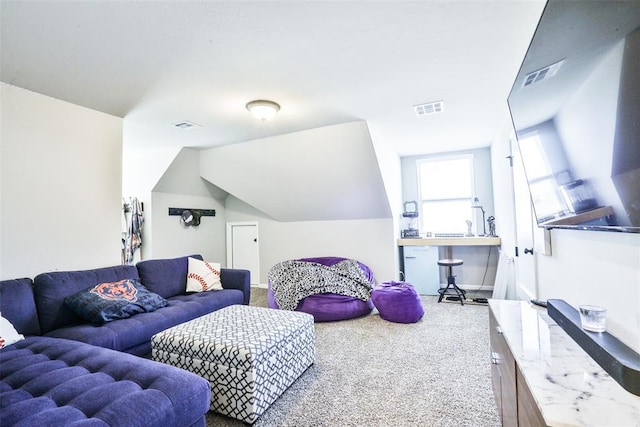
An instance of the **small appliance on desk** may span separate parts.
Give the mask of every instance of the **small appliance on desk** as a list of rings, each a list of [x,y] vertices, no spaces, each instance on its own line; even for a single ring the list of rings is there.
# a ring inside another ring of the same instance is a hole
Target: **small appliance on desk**
[[[419,215],[417,203],[416,201],[408,201],[404,203],[404,209],[402,215],[405,221],[405,225],[403,230],[401,230],[401,238],[419,238],[419,230],[417,226],[417,219]]]

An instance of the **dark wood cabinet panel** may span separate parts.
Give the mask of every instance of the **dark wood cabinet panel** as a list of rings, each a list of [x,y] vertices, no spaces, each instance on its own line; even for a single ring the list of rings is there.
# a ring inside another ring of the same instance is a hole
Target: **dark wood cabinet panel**
[[[490,335],[491,347],[492,379],[498,410],[501,420],[503,426],[517,426],[517,401],[516,376],[515,372],[516,368],[514,359],[503,336],[494,316],[491,313],[490,322],[491,331]]]
[[[516,378],[516,382],[518,390],[517,409],[518,407],[518,425],[522,427],[540,427],[546,425],[540,411],[530,390],[527,385],[525,380],[522,375],[520,369],[517,369]]]
[[[502,426],[508,427],[517,426],[545,426],[544,421],[539,409],[520,371],[498,324],[492,312],[490,310],[490,336],[492,385]]]

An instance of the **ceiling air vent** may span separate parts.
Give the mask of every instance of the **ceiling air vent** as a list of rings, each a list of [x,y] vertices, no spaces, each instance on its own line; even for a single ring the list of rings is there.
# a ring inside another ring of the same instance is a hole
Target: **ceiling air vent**
[[[555,75],[562,64],[564,60],[559,61],[546,67],[528,74],[525,78],[523,85],[525,87],[551,77]]]
[[[417,116],[423,116],[443,112],[444,110],[444,104],[442,100],[418,105],[415,105],[414,108]]]
[[[195,127],[201,127],[201,126],[195,123],[187,121],[185,121],[178,123],[174,124],[175,127],[182,129],[189,129]]]

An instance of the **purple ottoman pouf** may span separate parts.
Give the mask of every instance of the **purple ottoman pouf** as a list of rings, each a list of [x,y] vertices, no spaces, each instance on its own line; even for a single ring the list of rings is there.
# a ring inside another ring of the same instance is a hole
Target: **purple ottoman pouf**
[[[420,320],[424,314],[424,310],[420,297],[411,283],[401,282],[395,282],[391,281],[382,283],[375,287],[372,292],[371,299],[378,310],[381,318],[391,322],[402,323],[414,323]]]

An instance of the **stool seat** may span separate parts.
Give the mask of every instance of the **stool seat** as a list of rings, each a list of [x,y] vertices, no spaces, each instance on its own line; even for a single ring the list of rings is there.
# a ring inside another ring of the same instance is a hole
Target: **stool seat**
[[[459,259],[441,259],[436,263],[441,266],[458,266],[463,264],[463,260]]]
[[[442,301],[443,297],[447,296],[447,299],[459,301],[463,305],[466,298],[466,291],[458,287],[455,281],[455,277],[452,273],[452,266],[459,266],[463,264],[463,260],[459,259],[441,259],[437,261],[438,265],[446,267],[447,273],[447,286],[438,290],[439,295],[438,302]]]

